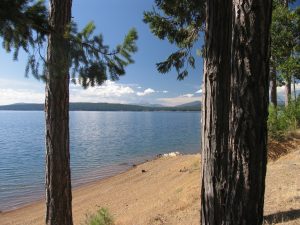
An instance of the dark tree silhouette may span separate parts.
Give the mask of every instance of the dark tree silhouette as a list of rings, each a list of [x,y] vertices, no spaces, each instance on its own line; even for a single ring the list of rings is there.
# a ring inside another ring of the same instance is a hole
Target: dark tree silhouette
[[[137,33],[133,28],[125,37],[124,42],[111,51],[108,46],[103,44],[103,35],[92,35],[95,28],[94,23],[89,23],[82,31],[78,31],[75,23],[71,21],[71,14],[72,0],[50,0],[50,11],[49,15],[42,1],[22,0],[3,0],[0,4],[0,35],[3,39],[3,46],[8,52],[14,49],[14,59],[17,59],[19,49],[23,48],[28,54],[28,62],[25,71],[27,76],[31,71],[33,76],[46,82],[46,99],[45,103],[46,125],[46,225],[72,225],[72,205],[69,140],[69,86],[70,78],[69,71],[71,71],[71,81],[80,83],[85,88],[96,85],[100,85],[107,79],[117,80],[121,76],[125,74],[125,67],[134,62],[131,54],[137,51],[136,43]],[[42,49],[48,35],[47,57],[43,58]]]
[[[267,115],[268,103],[269,43],[269,29],[271,21],[272,0],[258,0],[242,1],[216,0],[180,2],[187,5],[186,10],[191,5],[198,3],[200,19],[206,17],[204,60],[204,64],[202,120],[202,163],[201,218],[202,224],[212,225],[223,224],[262,224],[264,183],[266,168]],[[169,25],[176,24],[180,17],[182,7],[177,8],[168,0],[154,1],[161,14],[155,10],[151,13],[146,14],[145,21],[149,23],[152,31],[155,35],[162,39],[166,37],[172,43],[177,38],[183,43],[191,41],[192,45],[196,43],[197,38],[191,39],[186,36],[181,36],[175,32],[169,32]],[[169,57],[167,61],[158,64],[158,70],[163,73],[168,72],[171,66],[181,69],[185,61],[181,61],[177,64],[173,64],[173,58]],[[201,31],[202,23],[197,22],[198,37]],[[186,27],[171,27],[180,33]],[[207,5],[204,13],[204,6]]]

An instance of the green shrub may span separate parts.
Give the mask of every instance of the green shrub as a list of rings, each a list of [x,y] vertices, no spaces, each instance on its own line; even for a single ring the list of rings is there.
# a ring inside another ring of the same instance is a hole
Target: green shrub
[[[96,212],[98,213],[89,216],[88,215],[84,224],[87,225],[114,225],[113,217],[112,216],[109,212],[107,208],[101,208]]]
[[[281,139],[289,132],[295,130],[299,127],[300,123],[300,98],[298,97],[297,101],[291,101],[287,107],[282,106],[278,106],[277,108],[271,105],[269,107],[268,128],[269,136],[272,138],[277,139]]]
[[[272,105],[269,106],[268,124],[268,131],[269,137],[273,138],[274,139],[280,139],[283,135],[283,131],[280,127],[278,120],[277,113],[277,109]]]

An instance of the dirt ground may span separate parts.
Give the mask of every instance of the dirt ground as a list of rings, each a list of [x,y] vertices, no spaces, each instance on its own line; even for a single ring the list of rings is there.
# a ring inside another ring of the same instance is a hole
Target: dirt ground
[[[113,216],[117,225],[198,225],[200,216],[200,155],[185,155],[176,157],[160,158],[140,165],[122,174],[81,187],[73,191],[73,210],[74,224],[77,225],[83,224],[87,214],[93,213],[101,207],[107,207]],[[265,209],[265,224],[276,224],[293,225],[300,224],[300,142],[296,140],[289,140],[290,146],[283,157],[274,157],[275,161],[269,161],[266,182]],[[44,202],[40,201],[14,211],[6,212],[0,214],[0,225],[14,225],[21,224],[25,225],[38,224],[36,225],[44,224]]]
[[[288,151],[287,155],[282,156],[275,161],[269,162],[268,167],[266,181],[265,206],[265,224],[300,225],[300,140],[297,141],[290,141],[287,144]]]

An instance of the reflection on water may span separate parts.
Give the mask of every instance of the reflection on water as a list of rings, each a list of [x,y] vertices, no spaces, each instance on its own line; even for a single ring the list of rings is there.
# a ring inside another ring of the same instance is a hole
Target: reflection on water
[[[85,183],[113,175],[129,168],[132,164],[165,152],[178,151],[185,153],[197,152],[200,148],[200,112],[70,112],[70,121],[71,161],[73,187]],[[26,112],[0,111],[0,210],[6,210],[43,197],[44,187],[44,112]]]

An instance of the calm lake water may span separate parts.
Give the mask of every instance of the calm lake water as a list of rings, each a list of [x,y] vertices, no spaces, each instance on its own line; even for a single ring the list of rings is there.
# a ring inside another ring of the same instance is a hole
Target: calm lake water
[[[200,112],[70,112],[70,131],[71,153],[72,187],[116,174],[131,167],[133,163],[137,163],[151,158],[160,153],[179,151],[183,153],[194,153],[200,151]],[[0,211],[9,210],[42,198],[44,194],[44,160],[45,153],[44,140],[44,112],[0,111]]]

